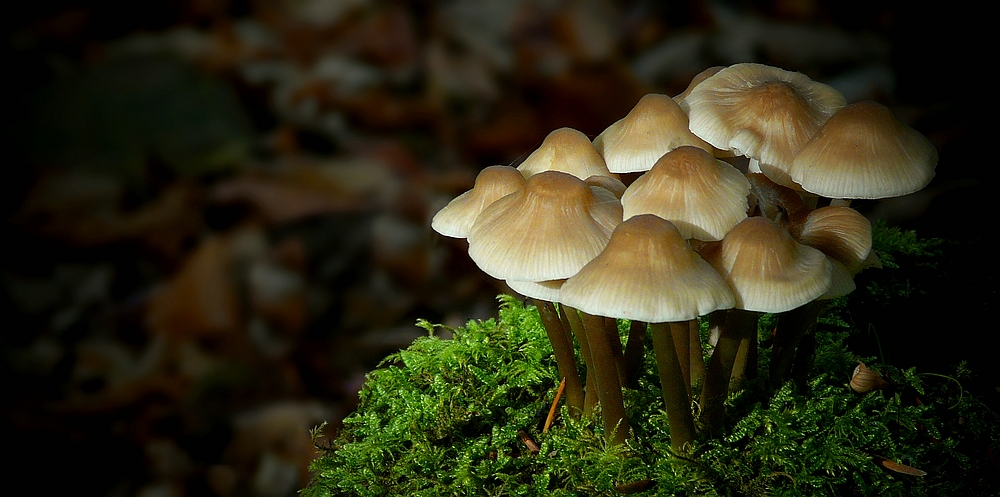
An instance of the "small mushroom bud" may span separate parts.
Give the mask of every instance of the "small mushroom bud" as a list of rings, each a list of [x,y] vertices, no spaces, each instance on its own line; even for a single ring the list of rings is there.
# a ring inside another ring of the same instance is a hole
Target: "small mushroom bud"
[[[850,383],[851,388],[858,393],[866,393],[873,390],[882,389],[887,389],[891,384],[883,378],[878,372],[869,368],[862,362],[858,360],[858,366],[854,369]]]

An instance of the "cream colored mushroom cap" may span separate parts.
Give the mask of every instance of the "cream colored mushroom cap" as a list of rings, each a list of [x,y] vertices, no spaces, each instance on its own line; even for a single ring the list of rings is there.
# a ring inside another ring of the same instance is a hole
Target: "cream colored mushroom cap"
[[[589,138],[580,131],[565,127],[554,130],[547,135],[540,146],[527,157],[517,168],[522,175],[526,178],[544,171],[561,171],[583,179],[594,175],[613,176],[609,170],[603,158],[594,147]]]
[[[638,178],[628,187],[622,197],[623,213],[625,219],[641,214],[654,214],[673,223],[684,237],[707,241],[721,240],[728,231],[747,216],[748,202],[747,197],[750,190],[750,184],[746,177],[730,164],[716,159],[707,152],[696,147],[684,146],[673,150],[661,157],[649,171]]]
[[[473,188],[459,195],[436,213],[431,222],[432,229],[445,236],[457,238],[466,238],[473,223],[483,209],[497,200],[524,187],[525,180],[514,167],[497,165],[484,168],[477,176]]]
[[[622,221],[621,203],[602,199],[584,181],[569,174],[556,171],[547,171],[528,177],[524,188],[498,200],[485,209],[475,221],[468,236],[470,258],[485,272],[498,279],[511,280],[540,281],[569,278],[604,249],[613,228]]]
[[[681,146],[690,145],[710,152],[714,149],[703,140],[689,131],[687,116],[676,102],[668,96],[659,94],[644,95],[628,114],[608,127],[594,139],[593,144],[595,148],[603,157],[610,171],[616,173],[648,171],[662,155]]]
[[[803,74],[760,64],[744,63],[729,66],[695,86],[684,100],[688,110],[690,130],[715,147],[756,159],[763,165],[787,170],[796,155],[826,120],[846,104],[844,97],[832,87],[812,80]],[[771,178],[780,184],[784,184],[781,178]]]
[[[874,199],[905,195],[920,190],[932,180],[939,155],[929,140],[920,133],[904,124],[886,107],[876,102],[864,101],[848,105],[832,116],[795,157],[788,171],[791,178],[809,192],[831,198]]]
[[[832,265],[825,255],[818,250],[796,242],[788,232],[773,222],[763,217],[756,216],[747,218],[730,231],[722,241],[708,245],[702,249],[701,255],[722,274],[732,289],[736,298],[735,308],[763,312],[781,312],[793,309],[811,301],[822,295],[830,288],[832,280]]]
[[[653,215],[634,216],[623,222],[615,229],[607,246],[598,256],[565,282],[560,291],[560,302],[590,314],[656,323],[690,320],[718,309],[731,308],[735,301],[732,294],[722,277],[695,252],[671,223]]]
[[[799,242],[817,249],[840,262],[853,274],[861,270],[872,249],[872,229],[870,221],[852,208],[844,206],[825,206],[809,212],[802,224],[794,229],[793,235]]]

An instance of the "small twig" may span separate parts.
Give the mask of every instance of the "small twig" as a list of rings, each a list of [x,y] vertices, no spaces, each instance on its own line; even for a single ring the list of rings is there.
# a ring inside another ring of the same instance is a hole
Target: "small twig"
[[[558,388],[554,399],[543,427],[543,433],[547,433],[554,419],[558,403],[564,391],[566,384],[566,378],[563,377]]]

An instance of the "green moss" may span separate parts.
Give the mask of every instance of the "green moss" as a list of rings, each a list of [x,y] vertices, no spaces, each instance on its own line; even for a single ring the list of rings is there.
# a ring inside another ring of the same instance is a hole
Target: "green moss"
[[[540,429],[557,387],[556,364],[536,310],[510,297],[501,297],[499,319],[470,322],[447,339],[438,338],[434,324],[418,323],[429,332],[405,350],[391,356],[367,378],[357,411],[344,420],[343,429],[333,441],[318,440],[322,455],[311,465],[314,477],[303,496],[458,495],[535,496],[616,495],[626,491],[644,495],[838,496],[843,495],[996,495],[999,489],[990,455],[1000,441],[997,414],[960,387],[969,372],[962,364],[950,378],[869,363],[895,385],[892,389],[861,395],[850,390],[847,380],[858,359],[843,344],[853,331],[843,315],[844,302],[835,303],[818,325],[815,367],[805,382],[789,383],[772,392],[763,377],[749,382],[744,390],[729,397],[725,433],[716,439],[701,437],[690,455],[673,455],[653,358],[649,357],[638,389],[624,391],[634,438],[620,446],[606,446],[601,423],[559,416],[548,434]],[[875,233],[891,241],[879,255],[885,261],[923,242],[880,226]],[[926,476],[913,476],[886,469],[879,457],[924,470]],[[519,437],[519,432],[530,436],[541,449],[535,454]],[[766,372],[770,352],[763,349],[759,369]],[[769,320],[764,318],[760,329],[765,337]]]

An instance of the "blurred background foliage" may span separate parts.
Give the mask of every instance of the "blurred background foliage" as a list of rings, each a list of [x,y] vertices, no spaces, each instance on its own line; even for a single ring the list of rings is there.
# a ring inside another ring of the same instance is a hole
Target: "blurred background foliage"
[[[449,200],[470,187],[478,169],[495,164],[517,164],[554,128],[569,126],[593,136],[624,115],[647,91],[677,95],[702,68],[753,61],[797,71],[838,88],[849,100],[876,99],[933,141],[942,158],[931,186],[909,197],[857,205],[868,217],[944,239],[938,264],[927,270],[909,304],[866,308],[867,333],[849,340],[859,355],[942,374],[966,359],[978,392],[996,397],[996,370],[981,340],[996,309],[996,264],[986,246],[996,170],[980,158],[984,83],[972,83],[976,58],[988,47],[968,18],[982,17],[956,4],[926,9],[895,1],[605,1],[176,0],[75,2],[42,0],[23,4],[5,17],[8,105],[3,131],[9,152],[2,196],[5,256],[0,267],[4,391],[1,432],[16,455],[11,471],[39,488],[50,487],[53,468],[75,491],[98,495],[291,495],[308,481],[307,465],[315,453],[306,430],[326,419],[331,434],[354,405],[365,373],[423,332],[412,324],[420,317],[452,326],[496,314],[495,294],[506,290],[474,268],[462,243],[432,234],[428,219]]]

